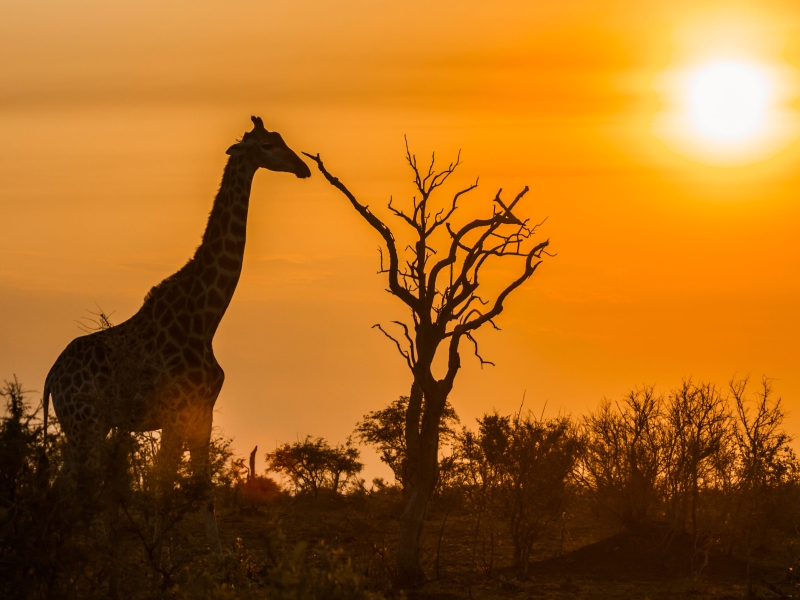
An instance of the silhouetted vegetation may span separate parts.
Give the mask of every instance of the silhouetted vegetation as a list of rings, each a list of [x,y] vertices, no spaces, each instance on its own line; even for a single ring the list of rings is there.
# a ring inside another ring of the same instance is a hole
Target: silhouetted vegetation
[[[473,488],[473,495],[478,494],[478,512],[485,511],[497,521],[504,523],[514,548],[514,567],[526,574],[533,547],[545,530],[563,516],[573,490],[569,480],[579,456],[580,441],[576,431],[567,418],[547,420],[518,415],[502,416],[495,413],[478,420],[478,433],[464,429],[458,439],[454,454],[464,474],[464,485]],[[495,534],[492,529],[490,555],[494,553]]]
[[[360,453],[349,440],[343,445],[331,447],[325,439],[308,436],[302,442],[286,443],[267,455],[268,470],[287,476],[294,494],[310,493],[316,499],[321,489],[326,489],[337,494],[360,473],[364,465],[359,461]]]
[[[42,424],[39,410],[31,409],[21,384],[14,379],[0,391],[6,402],[0,433],[0,598],[284,598],[289,599],[378,598],[366,589],[364,576],[357,573],[341,552],[322,543],[311,548],[302,542],[289,546],[277,525],[271,528],[271,550],[266,556],[254,557],[236,539],[221,558],[209,552],[207,539],[198,542],[196,522],[201,503],[206,500],[205,481],[193,472],[185,455],[177,470],[162,471],[156,459],[160,442],[158,434],[113,431],[98,454],[99,462],[77,472],[77,481],[56,480],[64,441],[59,429],[51,426],[46,457],[42,447]],[[245,484],[241,460],[233,458],[230,439],[214,436],[210,451],[212,479],[217,497],[231,510],[237,510]],[[352,461],[329,468],[348,470],[354,468]],[[343,454],[350,460],[353,453],[345,447]],[[255,480],[272,481],[262,476]]]
[[[406,491],[407,475],[407,455],[405,429],[405,424],[409,401],[409,396],[401,396],[384,408],[367,414],[356,426],[355,434],[363,443],[375,446],[380,453],[380,459],[391,468],[397,483]],[[439,443],[446,444],[452,442],[455,437],[456,433],[453,427],[460,422],[458,416],[448,401],[444,408],[439,426]]]
[[[796,592],[793,574],[800,558],[800,484],[797,460],[784,427],[785,410],[766,379],[756,386],[746,380],[732,381],[725,390],[689,379],[665,395],[648,386],[634,389],[618,402],[605,400],[585,417],[536,417],[529,411],[507,414],[492,412],[457,431],[458,416],[449,405],[443,433],[449,447],[439,460],[437,484],[427,517],[432,533],[422,540],[423,564],[433,578],[428,587],[507,598],[556,578],[558,594],[578,590],[582,581],[633,576],[652,585],[664,578],[685,582],[683,590],[736,589],[753,596],[761,589],[785,595]],[[56,482],[64,441],[52,423],[45,453],[40,412],[30,405],[22,385],[14,378],[0,392],[6,404],[0,428],[0,596],[21,598],[374,598],[393,593],[398,520],[403,507],[402,468],[395,482],[365,488],[358,475],[363,468],[357,447],[312,437],[281,445],[267,455],[267,469],[282,476],[284,488],[233,455],[231,440],[216,435],[211,448],[212,479],[220,515],[224,553],[216,557],[198,527],[205,492],[185,457],[176,473],[160,474],[157,459],[159,435],[115,432],[107,438],[98,466],[85,470],[78,482]],[[369,443],[386,444],[385,463],[398,466],[406,459],[398,422],[405,400],[401,397],[356,423],[356,434]]]

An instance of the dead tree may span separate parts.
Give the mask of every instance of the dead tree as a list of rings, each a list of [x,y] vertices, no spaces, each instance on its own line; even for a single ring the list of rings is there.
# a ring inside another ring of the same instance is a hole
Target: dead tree
[[[256,476],[255,467],[255,463],[258,446],[257,445],[250,454],[249,461],[249,470],[247,478],[247,483],[249,484],[254,481]]]
[[[425,576],[420,565],[420,541],[427,505],[437,480],[440,423],[447,399],[461,365],[460,344],[465,339],[469,341],[480,364],[494,364],[481,358],[474,332],[488,323],[498,329],[493,320],[502,312],[507,297],[533,275],[546,253],[549,241],[533,242],[538,226],[516,216],[519,203],[528,191],[527,186],[509,202],[501,200],[501,189],[494,198],[491,215],[456,225],[452,220],[462,196],[475,189],[478,182],[456,192],[444,206],[432,206],[432,193],[445,183],[460,163],[458,158],[443,170],[435,170],[433,156],[427,169],[421,168],[406,146],[406,158],[412,170],[417,193],[407,211],[389,201],[388,209],[403,225],[403,233],[411,236],[411,244],[399,250],[393,231],[353,195],[342,182],[327,171],[319,155],[309,155],[330,184],[345,195],[360,215],[382,236],[386,251],[381,250],[381,272],[388,276],[389,292],[403,302],[411,314],[411,322],[393,321],[401,334],[393,335],[379,324],[374,326],[394,343],[412,374],[412,382],[405,419],[408,501],[401,519],[397,554],[398,584],[406,586],[422,582]],[[491,300],[479,296],[479,277],[487,265],[502,259],[515,259],[521,262],[521,273]],[[433,373],[434,357],[446,341],[446,371],[442,377]]]

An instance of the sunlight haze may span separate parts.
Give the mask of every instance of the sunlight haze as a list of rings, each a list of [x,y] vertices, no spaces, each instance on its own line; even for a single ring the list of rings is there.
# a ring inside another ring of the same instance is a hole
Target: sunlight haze
[[[580,413],[646,382],[666,392],[688,377],[725,386],[733,376],[770,377],[787,406],[791,433],[800,434],[800,197],[797,69],[800,64],[800,4],[788,2],[475,2],[152,2],[4,2],[0,39],[3,62],[0,89],[0,378],[18,377],[38,400],[49,367],[69,341],[81,334],[77,321],[100,308],[118,323],[135,313],[150,288],[185,264],[200,241],[230,147],[251,126],[250,115],[258,115],[296,151],[319,152],[327,168],[377,214],[395,224],[385,204],[409,202],[412,190],[403,137],[423,163],[435,151],[438,164],[464,159],[439,201],[481,178],[462,206],[465,217],[489,213],[498,188],[511,197],[529,185],[521,211],[538,223],[554,254],[509,301],[494,330],[478,331],[481,354],[498,365],[482,367],[466,345],[451,401],[465,425],[494,408],[510,414],[522,401],[538,414]],[[309,434],[343,442],[362,416],[409,392],[409,372],[393,345],[371,326],[409,317],[389,294],[379,268],[379,238],[310,163],[311,179],[261,171],[254,179],[242,278],[215,340],[215,354],[227,374],[214,419],[242,455],[259,445],[259,469],[266,450]],[[368,478],[390,472],[367,450]],[[489,288],[511,276],[500,269],[487,274]]]

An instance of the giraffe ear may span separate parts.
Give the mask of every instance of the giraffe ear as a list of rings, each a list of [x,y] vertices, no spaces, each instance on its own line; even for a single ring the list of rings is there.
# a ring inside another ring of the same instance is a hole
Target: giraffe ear
[[[241,153],[243,150],[240,145],[240,143],[237,143],[232,145],[226,150],[226,154],[229,155],[235,155],[233,154]]]

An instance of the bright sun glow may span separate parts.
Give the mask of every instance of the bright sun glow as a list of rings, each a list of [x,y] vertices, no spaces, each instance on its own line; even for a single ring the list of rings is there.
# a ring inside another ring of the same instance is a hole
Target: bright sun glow
[[[721,141],[742,141],[758,133],[764,123],[770,99],[769,79],[756,67],[742,62],[726,61],[712,63],[698,69],[694,72],[689,81],[688,100],[691,119],[700,134],[708,138]]]
[[[662,99],[662,108],[653,118],[652,131],[678,153],[707,164],[734,166],[761,161],[774,155],[800,137],[800,120],[793,105],[800,89],[796,71],[780,61],[745,56],[740,52],[734,56],[719,56],[696,62],[690,58],[658,74],[652,84]]]

